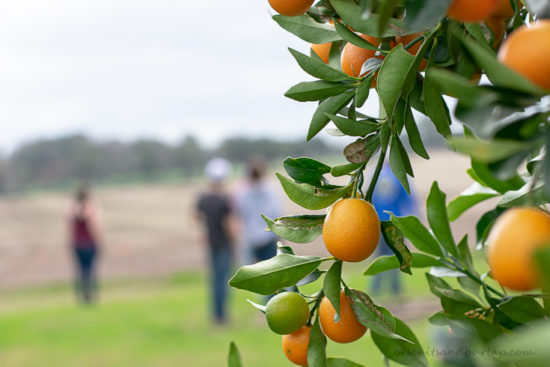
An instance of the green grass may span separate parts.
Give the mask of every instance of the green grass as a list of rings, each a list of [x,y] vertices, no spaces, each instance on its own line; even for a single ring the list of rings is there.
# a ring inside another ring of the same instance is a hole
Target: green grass
[[[135,280],[111,281],[103,285],[100,303],[94,307],[81,307],[74,302],[71,286],[62,285],[16,291],[4,291],[0,293],[0,366],[13,367],[40,367],[44,366],[69,367],[114,366],[118,367],[161,366],[225,366],[229,342],[234,341],[239,347],[245,366],[293,366],[285,358],[280,348],[280,336],[269,331],[262,315],[248,304],[246,299],[260,300],[247,292],[233,291],[231,299],[231,323],[226,327],[217,327],[210,324],[207,285],[207,279],[202,273],[185,273],[171,277],[153,280]],[[369,366],[381,365],[381,355],[368,336],[357,342],[345,346],[329,342],[328,351],[330,356],[342,356]],[[428,295],[427,289],[422,271],[404,279],[407,297]],[[360,275],[360,269],[351,267],[353,276],[346,276],[347,284],[358,289],[365,289],[366,279]],[[429,326],[426,320],[408,323],[427,346]],[[308,288],[316,290],[322,284],[318,281]],[[390,301],[389,297],[380,297],[380,303]]]

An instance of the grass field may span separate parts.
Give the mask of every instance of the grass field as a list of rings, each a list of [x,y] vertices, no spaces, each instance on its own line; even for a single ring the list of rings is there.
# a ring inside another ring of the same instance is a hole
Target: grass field
[[[90,308],[78,306],[74,301],[71,286],[62,285],[0,293],[0,367],[40,367],[45,366],[68,367],[79,366],[83,367],[194,366],[198,367],[225,366],[229,341],[235,341],[247,366],[291,366],[280,350],[280,337],[267,329],[263,316],[246,302],[247,297],[255,297],[249,293],[233,291],[231,301],[231,322],[227,327],[213,326],[209,320],[207,278],[201,272],[190,272],[152,280],[125,280],[111,281],[103,285],[100,304]],[[350,345],[329,344],[329,355],[343,356],[370,366],[381,365],[380,355],[368,336]],[[406,289],[403,300],[414,301],[427,296],[422,271],[405,278]],[[425,320],[409,320],[421,340],[428,344],[429,326]],[[349,285],[364,290],[367,281],[357,272],[352,270],[353,276],[347,276]],[[390,308],[395,301],[384,295],[379,301]],[[311,284],[311,291],[320,284]]]

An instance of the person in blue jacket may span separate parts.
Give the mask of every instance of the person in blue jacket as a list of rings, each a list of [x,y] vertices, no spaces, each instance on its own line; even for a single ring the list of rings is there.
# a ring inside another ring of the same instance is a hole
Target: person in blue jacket
[[[405,216],[415,213],[415,204],[412,191],[410,196],[405,190],[393,173],[388,163],[385,163],[381,172],[372,197],[372,202],[381,221],[385,221],[390,219],[388,212],[392,213],[396,216]],[[371,292],[375,294],[380,292],[383,282],[388,281],[391,286],[391,290],[394,295],[399,295],[402,290],[400,279],[399,269],[394,269],[375,275],[371,285]],[[378,256],[385,255],[394,255],[381,234],[378,248]]]

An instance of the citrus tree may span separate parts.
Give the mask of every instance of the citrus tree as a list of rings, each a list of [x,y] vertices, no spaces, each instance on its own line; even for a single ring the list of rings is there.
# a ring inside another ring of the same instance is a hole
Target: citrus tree
[[[425,271],[428,289],[440,300],[441,310],[429,318],[430,323],[448,328],[443,343],[463,346],[465,351],[486,351],[482,353],[460,353],[443,357],[441,364],[459,366],[548,366],[550,362],[550,333],[548,288],[550,284],[550,216],[545,206],[550,200],[550,96],[550,19],[550,2],[542,0],[326,0],[268,0],[277,14],[272,18],[284,29],[312,45],[310,56],[289,48],[300,69],[314,78],[291,87],[284,95],[297,101],[318,103],[309,125],[308,141],[332,123],[339,134],[357,138],[342,151],[347,163],[333,167],[312,158],[289,158],[284,161],[286,175],[276,174],[289,198],[307,210],[328,209],[326,215],[307,214],[265,219],[268,229],[291,243],[306,244],[321,236],[332,257],[296,256],[290,246],[280,246],[277,257],[238,269],[229,285],[263,295],[283,294],[272,298],[267,306],[255,305],[266,314],[271,329],[282,334],[283,351],[290,361],[301,366],[361,366],[360,362],[326,356],[327,337],[335,342],[348,343],[363,337],[371,337],[386,365],[428,366],[425,350],[411,328],[364,292],[349,288],[342,280],[342,267],[348,262],[362,262],[374,252],[381,234],[395,255],[379,257],[365,266],[366,277],[397,268],[406,273]],[[407,192],[414,170],[403,140],[407,138],[413,154],[430,159],[415,118],[420,114],[427,116],[457,154],[467,154],[472,162],[467,172],[474,183],[459,196],[449,201],[434,181],[426,201],[427,225],[414,216],[399,217],[392,215],[388,221],[380,221],[370,202],[385,160]],[[455,238],[449,224],[475,205],[490,198],[498,198],[497,204],[479,218],[475,227],[476,238]],[[486,253],[491,272],[481,274],[473,264],[471,248]],[[380,108],[377,117],[363,107],[372,92],[378,96]],[[323,281],[316,294],[302,294],[299,287],[323,277]],[[236,346],[230,345],[229,366],[242,366]],[[335,185],[333,177],[349,177],[347,185]],[[461,121],[463,134],[451,129],[452,121]],[[365,177],[366,166],[372,165],[372,176]],[[406,248],[405,238],[414,246],[414,252]],[[454,99],[452,112],[447,102]]]

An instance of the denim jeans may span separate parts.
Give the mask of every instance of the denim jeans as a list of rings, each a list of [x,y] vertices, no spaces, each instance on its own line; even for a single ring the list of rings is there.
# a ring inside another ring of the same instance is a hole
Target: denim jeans
[[[224,246],[211,247],[211,274],[212,308],[214,319],[218,322],[224,322],[227,316],[226,307],[228,292],[228,283],[231,267],[232,256],[229,244]]]
[[[95,300],[97,286],[95,276],[95,261],[97,252],[94,246],[79,248],[75,248],[75,255],[78,267],[78,273],[76,283],[76,288],[77,296],[83,303],[91,303]]]

